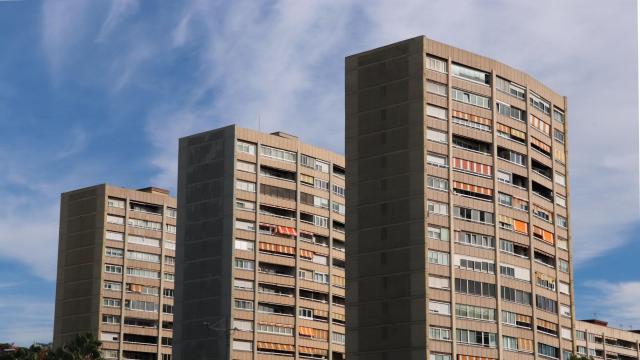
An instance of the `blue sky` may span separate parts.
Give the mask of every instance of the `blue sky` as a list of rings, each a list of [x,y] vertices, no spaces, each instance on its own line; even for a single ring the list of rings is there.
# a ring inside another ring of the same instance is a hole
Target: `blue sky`
[[[396,1],[207,1],[69,0],[41,1],[0,1],[0,195],[4,202],[0,211],[0,340],[22,343],[51,340],[54,300],[59,194],[70,189],[106,182],[127,187],[160,186],[175,190],[177,137],[233,123],[257,129],[259,116],[262,131],[288,130],[310,143],[343,152],[344,56],[421,34],[498,60],[529,73],[569,98],[571,204],[576,264],[575,283],[579,319],[596,315],[618,326],[640,328],[640,272],[636,264],[640,247],[638,201],[638,125],[636,1],[632,0],[491,0],[408,0],[400,7]]]

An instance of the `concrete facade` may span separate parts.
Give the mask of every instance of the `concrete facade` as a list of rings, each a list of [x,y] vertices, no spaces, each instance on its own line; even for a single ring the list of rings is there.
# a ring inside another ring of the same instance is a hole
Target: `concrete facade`
[[[609,327],[607,322],[596,320],[581,320],[576,322],[576,353],[585,356],[597,359],[634,360],[640,359],[640,330],[635,330],[631,331]]]
[[[90,332],[103,342],[102,350],[104,359],[170,360],[172,342],[176,213],[176,199],[169,196],[166,190],[155,188],[132,190],[104,184],[63,193],[61,197],[61,203],[54,333],[54,347],[60,346],[80,333]]]
[[[567,100],[528,75],[503,64],[420,36],[346,58],[346,104],[347,234],[347,348],[349,360],[418,359],[446,360],[563,358],[575,349],[571,334],[574,322],[567,161]]]
[[[283,133],[266,134],[233,126],[229,126],[180,139],[179,157],[178,204],[182,208],[178,225],[177,291],[174,353],[176,359],[188,360],[209,359],[280,359],[285,358],[344,359],[344,239],[344,158],[338,154],[302,143],[296,137]]]

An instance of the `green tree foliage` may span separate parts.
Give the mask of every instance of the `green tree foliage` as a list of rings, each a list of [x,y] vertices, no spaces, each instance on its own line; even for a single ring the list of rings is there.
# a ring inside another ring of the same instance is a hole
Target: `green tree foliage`
[[[101,342],[94,337],[91,333],[77,335],[73,340],[54,350],[34,344],[28,348],[18,348],[17,351],[0,354],[0,360],[103,360],[100,351]]]

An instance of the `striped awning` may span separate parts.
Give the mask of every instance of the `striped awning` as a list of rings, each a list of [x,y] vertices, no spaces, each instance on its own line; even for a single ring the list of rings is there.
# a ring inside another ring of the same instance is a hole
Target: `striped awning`
[[[300,254],[301,259],[302,258],[309,259],[313,259],[314,253],[314,252],[307,250],[301,249],[299,250]]]
[[[483,125],[490,126],[492,122],[491,119],[484,118],[479,116],[470,114],[455,110],[453,110],[452,113],[453,116],[459,118],[478,123]]]
[[[520,314],[516,314],[516,321],[518,322],[529,323],[530,325],[531,321],[531,317],[527,315]]]
[[[303,346],[299,346],[299,352],[303,354],[316,355],[324,356],[328,356],[328,351],[324,349],[315,348]]]
[[[335,313],[335,311],[332,315],[334,320],[346,321],[346,316],[343,314]]]
[[[463,355],[459,354],[458,356],[458,360],[498,360],[494,358],[493,358],[478,356],[467,355]]]
[[[259,249],[263,251],[267,251],[272,252],[289,255],[295,255],[295,248],[293,247],[276,244],[263,242],[259,242]]]
[[[277,232],[280,234],[293,236],[297,236],[298,235],[295,229],[291,227],[283,226],[277,226]]]
[[[264,342],[257,342],[257,346],[258,350],[273,350],[282,351],[295,352],[295,348],[293,345],[276,343]]]
[[[497,127],[496,125],[497,130],[505,133],[510,134],[511,130],[511,128],[510,127],[500,123],[497,123]]]
[[[327,311],[316,309],[313,310],[314,316],[315,316],[328,318],[329,312]]]
[[[299,335],[303,336],[314,337],[314,330],[313,328],[300,326],[299,329]]]
[[[540,326],[544,327],[544,328],[553,330],[557,332],[558,328],[558,325],[552,322],[541,319],[537,319],[537,324]]]
[[[550,125],[542,120],[531,114],[530,115],[530,122],[531,126],[539,130],[545,134],[550,136]]]
[[[492,175],[492,166],[467,160],[454,157],[453,160],[453,166],[454,168],[463,170],[479,174],[490,176]]]
[[[551,153],[551,147],[548,145],[539,140],[534,137],[531,137],[531,141],[533,145],[535,145],[541,149],[546,152]]]
[[[486,195],[491,196],[493,195],[493,191],[492,189],[474,185],[469,184],[456,181],[453,181],[453,186],[455,189],[472,192]]]

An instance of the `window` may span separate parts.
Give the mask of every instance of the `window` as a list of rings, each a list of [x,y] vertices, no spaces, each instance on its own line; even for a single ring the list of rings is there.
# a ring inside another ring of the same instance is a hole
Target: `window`
[[[234,279],[234,288],[238,289],[243,290],[253,291],[254,287],[254,282],[249,280],[237,279],[238,278]]]
[[[568,228],[567,218],[557,214],[556,217],[556,222],[559,227],[566,229]]]
[[[175,293],[174,289],[163,288],[163,296],[169,298],[173,298],[175,297]]]
[[[346,213],[346,209],[345,205],[332,201],[332,205],[331,207],[333,212],[337,213],[341,215],[345,215]]]
[[[503,276],[523,281],[530,282],[530,270],[526,268],[518,267],[520,266],[501,264],[500,267],[500,272]]]
[[[502,310],[502,322],[509,325],[526,328],[531,329],[532,325],[532,319],[530,316],[524,315]]]
[[[451,315],[451,307],[450,303],[441,302],[433,301],[430,300],[428,305],[429,309],[429,312],[438,314],[443,315]]]
[[[495,239],[491,236],[467,232],[456,232],[456,241],[461,244],[479,247],[486,248],[495,249]]]
[[[162,229],[162,224],[158,222],[148,221],[139,219],[135,219],[129,218],[128,221],[128,225],[134,227],[146,229],[150,230],[161,231]]]
[[[471,280],[459,278],[455,278],[455,290],[459,293],[479,296],[490,297],[496,297],[496,285],[491,283],[487,283]]]
[[[494,333],[478,331],[462,329],[456,329],[457,341],[461,343],[485,346],[486,347],[496,347],[496,334]]]
[[[233,344],[232,346],[233,350],[240,351],[253,351],[253,343],[252,341],[234,340],[233,339]]]
[[[507,149],[502,147],[498,147],[498,158],[521,166],[526,166],[526,159],[527,159],[526,155],[521,154],[512,150]]]
[[[496,86],[497,90],[501,91],[510,95],[518,99],[523,100],[525,99],[525,89],[505,79],[496,76]]]
[[[120,322],[120,316],[114,315],[103,314],[102,317],[102,321],[103,323],[114,324],[119,324]]]
[[[511,175],[513,174],[504,171],[498,170],[497,173],[497,180],[504,183],[511,184]]]
[[[435,276],[430,275],[428,279],[428,281],[429,287],[433,288],[442,289],[449,289],[450,287],[450,279],[449,277],[445,277]]]
[[[124,217],[112,215],[107,215],[107,223],[115,224],[120,225],[124,225]]]
[[[545,297],[541,295],[536,295],[536,307],[541,310],[553,313],[557,313],[558,312],[558,308],[557,303],[556,301]]]
[[[311,176],[303,174],[300,174],[300,180],[301,184],[310,186],[314,186],[314,178]]]
[[[447,109],[435,106],[428,104],[427,107],[427,114],[428,116],[436,118],[447,121],[448,120]]]
[[[332,187],[332,189],[333,193],[341,197],[345,197],[345,188],[341,186],[333,184]]]
[[[445,265],[449,265],[449,253],[441,252],[432,250],[428,250],[428,262],[432,264]]]
[[[576,340],[585,341],[586,341],[586,333],[583,331],[576,330]]]
[[[516,256],[528,258],[529,247],[522,245],[508,240],[500,239],[500,247],[502,251],[509,253]]]
[[[428,155],[427,153],[427,162],[428,164],[440,167],[444,167],[444,168],[448,167],[448,160],[447,156],[433,154],[429,153]]]
[[[449,254],[444,252],[432,250],[429,250],[428,259],[429,257],[429,262],[430,264],[443,265],[449,265]]]
[[[493,217],[493,213],[488,212],[479,210],[454,206],[454,216],[458,218],[475,222],[479,222],[487,224],[494,224]]]
[[[166,212],[166,216],[172,218],[177,218],[177,209],[169,207],[167,207]]]
[[[554,136],[555,140],[556,140],[561,143],[564,144],[564,141],[565,137],[564,132],[561,131],[557,129],[554,129]]]
[[[125,308],[129,310],[138,311],[154,312],[158,312],[158,304],[153,302],[144,301],[136,300],[125,300]]]
[[[142,252],[132,251],[128,251],[127,254],[127,259],[149,262],[158,263],[160,262],[160,255]]]
[[[572,340],[572,332],[570,328],[562,327],[561,330],[561,337],[568,340]]]
[[[492,148],[491,144],[486,142],[454,134],[452,137],[452,141],[453,147],[460,148],[465,150],[483,154],[486,155],[492,155]]]
[[[565,260],[561,259],[558,259],[558,267],[559,271],[566,273],[570,272],[569,271],[569,262]]]
[[[234,308],[236,309],[243,310],[247,310],[252,311],[253,309],[253,301],[246,300],[234,299]]]
[[[490,98],[465,91],[458,89],[452,88],[452,99],[460,102],[480,107],[484,108],[489,109],[491,108],[490,104],[491,104]]]
[[[150,270],[138,268],[131,268],[127,267],[126,269],[126,273],[127,275],[140,277],[154,279],[159,279],[161,274],[157,271]]]
[[[491,85],[491,74],[486,72],[475,69],[469,67],[454,63],[452,63],[451,69],[452,75],[463,79],[482,84],[487,85]]]
[[[173,234],[176,234],[177,228],[175,225],[167,224],[165,228],[166,232]]]
[[[248,270],[254,270],[255,264],[253,260],[251,260],[236,258],[235,261],[235,268],[239,269]]]
[[[558,288],[559,292],[563,294],[570,295],[570,285],[567,283],[560,281],[558,283]]]
[[[431,214],[448,215],[448,204],[428,200],[428,213]]]
[[[556,199],[556,204],[557,204],[562,207],[566,208],[567,206],[566,201],[566,197],[562,196],[563,195],[556,194],[555,201]]]
[[[566,178],[564,175],[557,172],[555,174],[555,182],[560,185],[564,187],[566,186]]]
[[[115,257],[122,258],[124,253],[123,249],[113,248],[107,247],[105,250],[105,255],[111,257]]]
[[[497,102],[496,105],[498,112],[503,115],[519,121],[526,122],[526,116],[525,111],[501,102]]]
[[[241,220],[236,220],[236,229],[250,231],[255,232],[255,223],[253,222]]]
[[[254,144],[249,143],[241,141],[237,141],[236,146],[237,151],[239,152],[246,153],[251,155],[255,155],[256,151],[256,145]]]
[[[236,201],[236,207],[238,210],[247,211],[255,211],[255,202],[238,199]]]
[[[121,307],[121,301],[120,299],[110,298],[104,298],[103,301],[103,306],[108,307]]]
[[[109,207],[120,208],[124,209],[125,207],[125,200],[123,199],[109,197],[107,201],[108,208]]]
[[[318,179],[314,179],[314,187],[322,190],[329,191],[329,182],[324,180]]]
[[[555,358],[559,358],[559,349],[550,345],[547,345],[543,343],[538,342],[538,353],[543,356],[548,357]]]
[[[346,342],[346,335],[344,334],[339,333],[335,332],[332,332],[332,343],[340,344],[344,345]]]
[[[248,172],[252,173],[256,173],[256,164],[248,162],[238,160],[236,164],[236,169],[240,171]]]
[[[107,273],[122,274],[123,268],[122,270],[122,266],[119,265],[105,264],[105,272]]]
[[[427,92],[438,95],[442,96],[447,97],[448,90],[446,84],[438,83],[439,82],[428,81],[427,86]]]
[[[530,97],[530,105],[544,113],[544,114],[549,115],[550,113],[550,107],[549,102],[548,102],[536,94],[531,92]]]
[[[445,241],[449,241],[449,230],[446,228],[442,228],[429,226],[428,229],[428,237],[432,239],[440,240]]]
[[[440,143],[447,144],[448,142],[448,134],[445,132],[440,131],[432,129],[427,129],[427,138],[428,140]]]
[[[296,191],[294,190],[283,188],[276,186],[268,185],[264,184],[260,184],[260,193],[269,196],[285,200],[296,201]]]
[[[525,305],[531,305],[531,293],[524,291],[503,286],[502,285],[501,292],[502,298],[503,300]]]
[[[309,319],[313,320],[313,311],[312,309],[304,308],[299,308],[299,317],[305,319]]]
[[[447,60],[442,59],[434,57],[427,55],[426,62],[426,66],[428,69],[443,73],[447,73],[447,64],[448,64]]]
[[[104,342],[105,341],[112,341],[116,342],[119,341],[119,335],[118,333],[102,332],[101,332],[99,340]]]
[[[560,305],[560,315],[564,316],[565,317],[571,317],[571,307],[567,305],[561,304]]]
[[[494,262],[483,259],[466,256],[458,255],[457,254],[453,256],[456,258],[456,266],[462,269],[472,271],[488,273],[492,274],[495,273],[495,266]]]
[[[119,357],[118,350],[112,350],[102,349],[101,352],[102,357],[105,359],[118,359]]]
[[[435,353],[431,352],[430,355],[430,359],[428,360],[452,360],[451,355],[449,354]]]
[[[116,241],[123,241],[124,239],[124,234],[119,232],[107,231],[106,232],[106,239]]]
[[[561,110],[554,108],[553,111],[553,119],[563,124],[564,124],[565,121],[565,117],[564,112],[561,111]]]
[[[323,161],[316,159],[315,162],[315,170],[325,173],[329,173],[329,164]]]
[[[139,236],[133,235],[128,235],[127,240],[130,243],[144,245],[156,247],[160,247],[160,240],[156,239]]]
[[[295,163],[297,160],[297,156],[295,152],[288,151],[263,145],[261,145],[260,150],[262,156],[269,157],[278,160]]]
[[[432,339],[439,340],[443,340],[447,341],[451,340],[450,328],[446,328],[430,326],[429,329],[429,337]]]
[[[474,115],[454,110],[452,119],[453,123],[483,131],[490,132],[491,128],[492,120],[484,118]]]
[[[171,282],[175,281],[175,274],[166,272],[164,274],[164,279]]]
[[[477,320],[496,321],[495,310],[496,309],[475,306],[462,304],[456,304],[456,316],[464,318],[469,318]]]
[[[241,180],[236,180],[236,189],[238,190],[250,192],[255,193],[256,191],[256,184],[253,182],[249,182]]]
[[[257,326],[257,331],[263,333],[267,333],[281,335],[289,335],[289,336],[293,335],[293,328],[291,327],[280,325],[273,324],[259,323]]]

